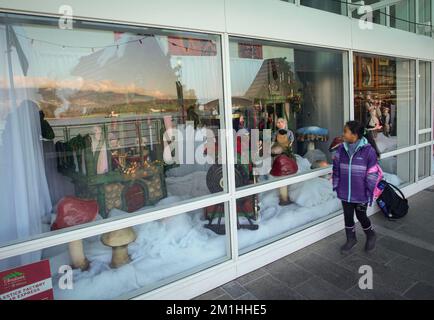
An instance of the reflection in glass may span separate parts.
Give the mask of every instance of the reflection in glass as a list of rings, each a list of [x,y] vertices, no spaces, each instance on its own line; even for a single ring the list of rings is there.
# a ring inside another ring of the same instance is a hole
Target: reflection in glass
[[[431,62],[420,61],[419,64],[419,130],[424,129],[431,128],[432,107],[431,100],[432,102],[431,94],[432,96],[431,81]]]
[[[213,162],[221,153],[213,140],[207,138],[222,128],[222,85],[220,40],[218,36],[74,21],[74,30],[59,29],[57,19],[42,19],[4,14],[0,19],[0,47],[5,63],[0,64],[0,149],[2,156],[0,160],[0,243],[26,239],[53,229],[57,205],[66,197],[68,201],[93,200],[98,207],[98,214],[92,219],[71,218],[65,228],[111,217],[113,209],[121,210],[126,216],[139,210],[153,208],[208,195],[212,192],[207,186],[207,173]],[[225,190],[227,181],[222,176],[219,182],[221,187],[217,192]]]
[[[240,228],[238,232],[239,245],[240,253],[242,254],[275,241],[338,215],[341,208],[341,201],[336,197],[336,193],[332,190],[331,175],[326,175],[321,177],[315,178],[288,186],[281,188],[272,190],[237,200],[238,215],[241,224],[248,224],[249,222],[241,208],[253,208],[257,213],[254,223],[257,227],[256,232],[245,228]],[[281,193],[286,193],[290,203],[284,206],[280,205],[281,197]]]
[[[227,244],[227,236],[219,235],[205,227],[208,223],[206,209],[200,209],[194,211],[111,232],[43,250],[40,256],[41,260],[49,259],[55,300],[71,299],[75,300],[130,298],[177,280],[215,265],[228,259]],[[0,264],[0,271],[21,265],[21,257],[9,258],[6,264]],[[225,222],[225,204],[220,204],[221,214],[223,226]],[[72,278],[66,279],[64,271],[69,269],[68,265],[72,267]],[[70,289],[65,288],[67,281],[72,281]],[[73,262],[80,262],[79,265],[74,266]]]
[[[414,128],[415,124],[415,62],[411,60],[360,54],[354,54],[354,97],[355,119],[362,122],[367,129],[371,131],[380,153],[384,153],[414,144],[415,140]]]
[[[414,151],[406,153],[380,160],[379,163],[383,171],[384,175],[384,180],[396,186],[404,187],[414,182],[415,180],[415,153]]]
[[[416,4],[416,0],[407,0],[405,1],[401,1],[391,6],[390,7],[390,25],[395,28],[406,31],[412,32],[416,32],[416,8],[415,10]]]
[[[431,160],[432,162],[431,146],[429,147],[425,147],[418,150],[419,154],[419,169],[418,176],[419,180],[421,180],[430,176],[431,172]]]
[[[331,162],[329,148],[331,140],[341,135],[342,131],[346,103],[345,96],[346,81],[345,74],[345,65],[346,57],[344,53],[337,51],[296,46],[245,39],[232,38],[230,42],[233,125],[237,159],[241,158],[245,149],[251,150],[247,161],[235,167],[239,177],[237,187],[308,172],[320,168],[328,167]]]

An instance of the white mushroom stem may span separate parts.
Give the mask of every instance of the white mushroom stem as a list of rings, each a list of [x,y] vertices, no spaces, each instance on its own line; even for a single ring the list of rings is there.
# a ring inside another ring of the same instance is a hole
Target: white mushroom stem
[[[280,201],[283,203],[285,203],[289,201],[288,190],[286,185],[285,187],[283,187],[279,188]]]
[[[82,240],[77,240],[69,243],[69,252],[71,260],[72,267],[75,269],[80,268],[78,269],[84,270],[83,271],[88,269],[89,267],[89,262],[85,256],[84,253]]]
[[[308,151],[316,150],[315,149],[315,142],[313,141],[309,141],[308,144],[308,149],[307,147]]]
[[[128,254],[128,245],[123,245],[125,246],[112,247],[112,258],[111,265],[109,265],[113,268],[118,268],[130,262],[131,260]]]

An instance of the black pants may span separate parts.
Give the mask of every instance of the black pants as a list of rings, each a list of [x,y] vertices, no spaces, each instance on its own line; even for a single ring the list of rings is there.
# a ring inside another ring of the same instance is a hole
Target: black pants
[[[368,204],[351,203],[343,201],[342,202],[343,209],[344,211],[345,227],[348,228],[353,228],[355,224],[354,217],[354,212],[355,212],[358,220],[361,224],[364,230],[372,228],[371,227],[371,223],[368,217],[367,216],[367,210]]]

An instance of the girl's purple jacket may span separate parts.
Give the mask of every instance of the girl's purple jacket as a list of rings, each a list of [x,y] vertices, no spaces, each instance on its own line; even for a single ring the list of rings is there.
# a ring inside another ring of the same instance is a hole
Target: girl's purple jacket
[[[338,148],[333,159],[333,190],[337,192],[338,198],[344,201],[354,203],[368,203],[372,206],[373,197],[373,193],[376,186],[379,175],[378,171],[375,169],[377,165],[377,156],[374,148],[368,143],[367,139],[363,137],[357,146],[354,153],[350,158],[348,151],[348,145],[345,141]]]

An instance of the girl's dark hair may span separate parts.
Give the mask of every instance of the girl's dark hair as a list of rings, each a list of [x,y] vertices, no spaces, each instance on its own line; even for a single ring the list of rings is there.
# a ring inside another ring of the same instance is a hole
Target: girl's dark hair
[[[378,149],[377,145],[372,135],[372,131],[368,130],[367,131],[365,127],[361,122],[353,120],[355,121],[348,121],[345,125],[352,133],[357,135],[360,140],[363,137],[365,137],[370,145],[373,147],[377,155],[377,157],[380,157],[380,153]]]

